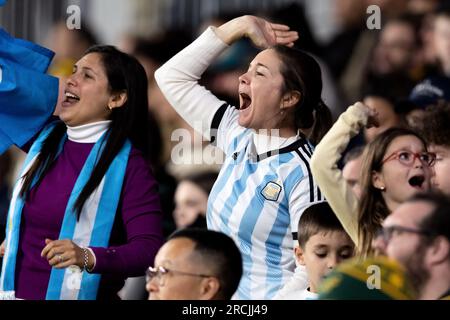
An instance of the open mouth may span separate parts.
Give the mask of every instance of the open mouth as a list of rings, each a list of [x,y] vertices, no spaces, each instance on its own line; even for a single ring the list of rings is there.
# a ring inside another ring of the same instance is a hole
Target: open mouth
[[[72,93],[66,91],[65,94],[65,98],[64,102],[68,104],[73,104],[81,100],[80,99],[80,98],[76,95]]]
[[[240,109],[238,110],[244,110],[250,107],[252,101],[250,97],[250,96],[245,93],[240,93],[241,100]]]
[[[425,177],[421,175],[416,175],[418,176],[414,176],[409,179],[408,182],[409,183],[411,187],[416,188],[422,189],[423,183],[424,185]]]

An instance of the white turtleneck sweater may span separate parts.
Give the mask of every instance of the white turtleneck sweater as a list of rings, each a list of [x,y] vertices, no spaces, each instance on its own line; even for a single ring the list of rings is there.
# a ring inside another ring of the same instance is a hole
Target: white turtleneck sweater
[[[111,122],[111,120],[107,120],[103,121],[77,126],[75,127],[67,126],[67,130],[68,138],[71,141],[79,143],[96,143],[101,137],[108,129]]]

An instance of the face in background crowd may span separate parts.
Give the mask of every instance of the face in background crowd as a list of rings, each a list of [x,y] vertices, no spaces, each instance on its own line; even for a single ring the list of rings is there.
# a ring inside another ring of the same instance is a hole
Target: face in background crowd
[[[436,19],[434,25],[434,36],[433,38],[435,51],[437,58],[441,65],[445,73],[448,75],[450,74],[450,15],[439,15]]]
[[[207,210],[208,195],[204,190],[194,183],[188,180],[183,180],[185,181],[181,181],[177,187],[175,194],[175,199],[176,207],[174,213],[174,217],[177,228],[183,228],[193,224],[199,215],[205,215]]]
[[[411,24],[403,21],[395,21],[388,22],[382,29],[379,41],[374,51],[374,55],[372,63],[372,70],[379,74],[387,74],[401,71],[405,71],[413,64],[416,45],[416,37],[414,28]]]
[[[362,154],[356,158],[353,159],[348,161],[343,168],[342,173],[344,179],[347,183],[351,187],[352,191],[358,199],[360,198],[362,190],[361,191],[360,178],[362,163]]]
[[[387,100],[381,97],[373,96],[368,96],[363,100],[364,104],[377,112],[378,116],[379,126],[369,128],[364,131],[365,140],[368,142],[372,141],[376,136],[390,128],[396,127],[400,125],[400,120],[399,116],[395,113],[393,104]]]

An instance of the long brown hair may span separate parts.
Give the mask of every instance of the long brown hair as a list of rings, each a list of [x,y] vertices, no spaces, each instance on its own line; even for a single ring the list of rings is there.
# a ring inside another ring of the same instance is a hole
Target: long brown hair
[[[386,151],[394,139],[403,136],[415,136],[421,141],[426,149],[426,142],[417,132],[404,128],[392,128],[380,134],[370,143],[366,146],[363,157],[361,180],[361,188],[362,192],[358,207],[358,233],[360,246],[359,247],[360,253],[364,255],[371,253],[371,243],[374,238],[377,231],[381,226],[383,221],[391,212],[386,203],[380,190],[374,187],[372,180],[373,172],[379,172],[382,168],[382,162],[385,156]]]
[[[123,107],[114,109],[110,117],[112,121],[108,130],[108,136],[105,147],[89,179],[78,196],[74,205],[74,209],[79,219],[84,204],[91,194],[95,191],[112,162],[128,138],[134,147],[142,151],[144,157],[148,157],[149,152],[148,148],[147,123],[148,119],[147,80],[144,68],[136,59],[122,52],[111,46],[93,46],[84,54],[96,53],[100,55],[108,80],[110,92],[116,92],[127,91],[127,100]],[[41,152],[32,166],[24,175],[24,183],[20,192],[20,196],[26,199],[33,185],[33,181],[36,177],[36,187],[40,184],[45,176],[50,171],[58,154],[58,147],[67,129],[65,124],[60,121],[43,143]]]

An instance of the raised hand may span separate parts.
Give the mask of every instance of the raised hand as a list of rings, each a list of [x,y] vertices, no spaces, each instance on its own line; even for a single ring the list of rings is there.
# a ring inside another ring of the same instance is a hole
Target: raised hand
[[[245,35],[257,46],[261,48],[265,48],[276,45],[282,45],[293,46],[295,41],[298,39],[298,33],[295,31],[290,31],[289,27],[285,25],[271,23],[261,18],[253,16],[244,16],[247,23],[247,31]]]
[[[239,17],[228,22],[216,29],[216,33],[226,44],[231,44],[243,37],[248,37],[258,48],[266,48],[278,44],[280,45],[293,46],[295,41],[298,39],[298,33],[295,31],[291,31],[289,27],[285,25],[272,23],[264,19],[254,16],[247,15]]]

